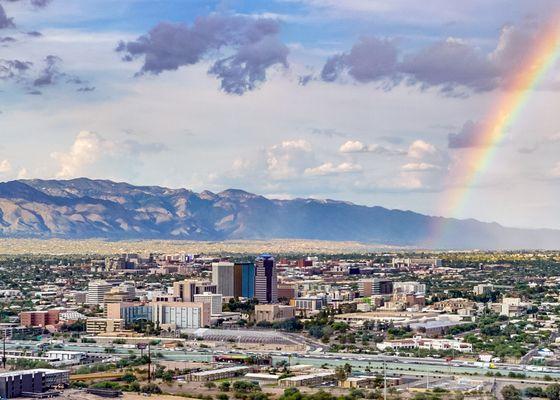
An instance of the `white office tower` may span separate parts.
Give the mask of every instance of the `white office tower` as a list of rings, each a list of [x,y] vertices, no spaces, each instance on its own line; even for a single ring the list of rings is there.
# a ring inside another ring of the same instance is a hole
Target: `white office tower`
[[[199,303],[210,303],[210,312],[212,316],[222,315],[222,294],[215,294],[210,292],[206,292],[202,294],[194,294],[194,302]]]
[[[234,297],[234,264],[229,262],[216,262],[212,264],[212,283],[216,285],[217,289],[217,293],[220,294],[224,297]]]
[[[95,280],[88,283],[88,291],[86,297],[86,304],[95,305],[100,305],[104,303],[104,298],[106,293],[110,292],[112,285],[105,281],[101,280]]]

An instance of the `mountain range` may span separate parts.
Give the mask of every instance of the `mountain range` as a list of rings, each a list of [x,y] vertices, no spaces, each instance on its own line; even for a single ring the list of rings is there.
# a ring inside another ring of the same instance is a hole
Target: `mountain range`
[[[80,178],[69,180],[19,180],[0,183],[0,237],[21,238],[54,238],[75,239],[102,238],[110,240],[153,239],[198,240],[216,241],[238,239],[284,239],[289,238],[340,241],[356,241],[384,245],[465,249],[498,249],[529,248],[552,249],[560,248],[560,230],[508,228],[495,223],[434,217],[413,212],[358,205],[342,201],[307,199],[277,200],[235,189],[231,189],[216,193],[205,191],[198,193],[185,189],[173,189],[157,186],[136,186],[126,183]],[[436,242],[431,240],[435,231],[442,233]]]

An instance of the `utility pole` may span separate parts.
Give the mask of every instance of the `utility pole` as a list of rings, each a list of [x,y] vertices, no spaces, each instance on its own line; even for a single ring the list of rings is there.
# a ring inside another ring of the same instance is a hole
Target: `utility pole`
[[[151,383],[151,346],[149,342],[148,345],[148,383]]]
[[[7,360],[6,353],[6,332],[5,330],[2,336],[3,338],[3,350],[2,361],[3,369],[6,369],[6,364]]]
[[[386,362],[384,359],[383,363],[384,375],[384,400],[387,400],[387,383],[386,366]]]

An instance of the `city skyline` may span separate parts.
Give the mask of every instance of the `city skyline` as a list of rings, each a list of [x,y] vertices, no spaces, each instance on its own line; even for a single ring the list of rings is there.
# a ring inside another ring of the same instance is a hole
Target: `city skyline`
[[[275,198],[330,198],[442,216],[495,221],[507,226],[560,228],[560,207],[554,199],[560,194],[560,121],[555,113],[560,77],[557,53],[559,7],[554,1],[476,1],[453,5],[437,0],[420,5],[414,1],[377,1],[281,0],[263,3],[251,1],[101,1],[36,0],[0,1],[0,128],[3,140],[0,150],[0,181],[22,178],[68,179],[83,176],[142,184],[215,191],[237,188]],[[493,130],[492,111],[513,93],[524,94],[514,106],[507,108],[499,135],[487,135]],[[523,86],[513,84],[523,70],[543,72]],[[532,53],[550,36],[546,59]],[[449,206],[459,190],[461,207]]]

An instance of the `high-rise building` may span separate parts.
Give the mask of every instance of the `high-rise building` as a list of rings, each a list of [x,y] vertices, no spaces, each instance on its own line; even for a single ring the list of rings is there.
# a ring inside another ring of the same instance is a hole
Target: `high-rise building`
[[[234,264],[230,262],[216,262],[212,264],[212,283],[217,286],[217,293],[221,294],[224,297],[234,297]]]
[[[101,280],[95,280],[88,283],[88,290],[86,300],[86,304],[96,305],[100,305],[104,303],[104,298],[106,293],[110,292],[112,285],[105,281]]]
[[[259,301],[260,304],[266,304],[277,303],[278,301],[277,272],[274,258],[270,255],[264,254],[256,258],[255,265],[256,270],[255,277],[255,296]]]
[[[194,295],[199,294],[210,292],[215,294],[218,293],[216,285],[210,282],[199,281],[193,280],[183,280],[185,281],[174,282],[173,287],[173,295],[181,301],[192,302],[194,301]]]
[[[255,264],[248,262],[241,263],[235,263],[234,268],[234,297],[242,297],[251,299],[255,297]]]

